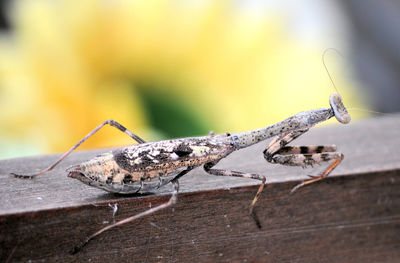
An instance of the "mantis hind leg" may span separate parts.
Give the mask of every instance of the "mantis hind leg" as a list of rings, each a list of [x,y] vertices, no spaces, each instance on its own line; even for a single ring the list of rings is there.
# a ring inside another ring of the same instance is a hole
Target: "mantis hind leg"
[[[176,204],[178,199],[179,185],[178,179],[182,177],[182,176],[186,174],[194,168],[194,166],[191,166],[177,174],[171,182],[174,188],[172,195],[168,202],[152,208],[140,213],[129,217],[115,223],[107,226],[99,230],[90,236],[78,245],[73,248],[70,252],[72,255],[77,253],[94,238],[102,233],[115,227],[120,226],[146,216],[147,216]]]
[[[55,167],[73,151],[93,135],[104,126],[108,124],[109,125],[118,129],[126,134],[139,143],[146,143],[143,139],[136,135],[119,123],[113,120],[107,120],[98,126],[83,138],[76,144],[66,152],[56,161],[48,167],[35,174],[25,175],[18,174],[12,173],[11,174],[18,178],[29,179],[31,179],[35,177],[43,174],[51,170]]]

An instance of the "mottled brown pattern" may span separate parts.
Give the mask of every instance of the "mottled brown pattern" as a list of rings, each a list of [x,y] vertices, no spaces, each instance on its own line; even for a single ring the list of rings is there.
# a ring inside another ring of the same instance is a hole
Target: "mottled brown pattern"
[[[196,166],[219,159],[232,152],[233,147],[227,139],[229,136],[224,135],[222,136],[207,136],[203,137],[171,140],[134,145],[118,149],[98,156],[77,166],[71,167],[68,172],[75,173],[73,177],[89,185],[98,187],[111,192],[126,193],[133,193],[143,191],[148,191],[157,188],[170,181],[181,171],[190,166]],[[77,172],[85,176],[76,176]]]

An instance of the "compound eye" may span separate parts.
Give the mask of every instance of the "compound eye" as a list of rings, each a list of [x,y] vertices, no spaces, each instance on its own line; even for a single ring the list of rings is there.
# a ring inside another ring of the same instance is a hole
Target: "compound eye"
[[[340,95],[336,93],[332,93],[334,94],[331,94],[329,101],[332,108],[335,116],[338,121],[344,124],[346,124],[350,122],[351,118],[347,110],[342,101],[342,99]]]

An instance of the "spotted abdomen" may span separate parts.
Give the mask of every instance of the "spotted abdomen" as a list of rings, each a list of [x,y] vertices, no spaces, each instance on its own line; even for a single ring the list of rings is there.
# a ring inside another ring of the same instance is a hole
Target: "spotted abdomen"
[[[194,167],[220,158],[229,154],[232,150],[232,146],[222,141],[216,140],[210,140],[210,138],[200,137],[189,139],[181,139],[141,144],[118,149],[111,152],[100,155],[90,160],[79,165],[74,166],[68,169],[70,177],[76,178],[86,184],[106,190],[106,191],[126,194],[140,192],[146,192],[154,190],[171,181],[176,175],[190,167]]]

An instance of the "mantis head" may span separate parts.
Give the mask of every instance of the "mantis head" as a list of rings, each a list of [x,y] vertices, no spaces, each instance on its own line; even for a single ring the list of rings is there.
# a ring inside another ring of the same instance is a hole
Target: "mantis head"
[[[330,95],[330,100],[329,98],[330,105],[332,109],[337,120],[341,123],[346,124],[350,122],[351,118],[347,110],[342,101],[342,100],[341,96],[337,93],[334,93]]]

